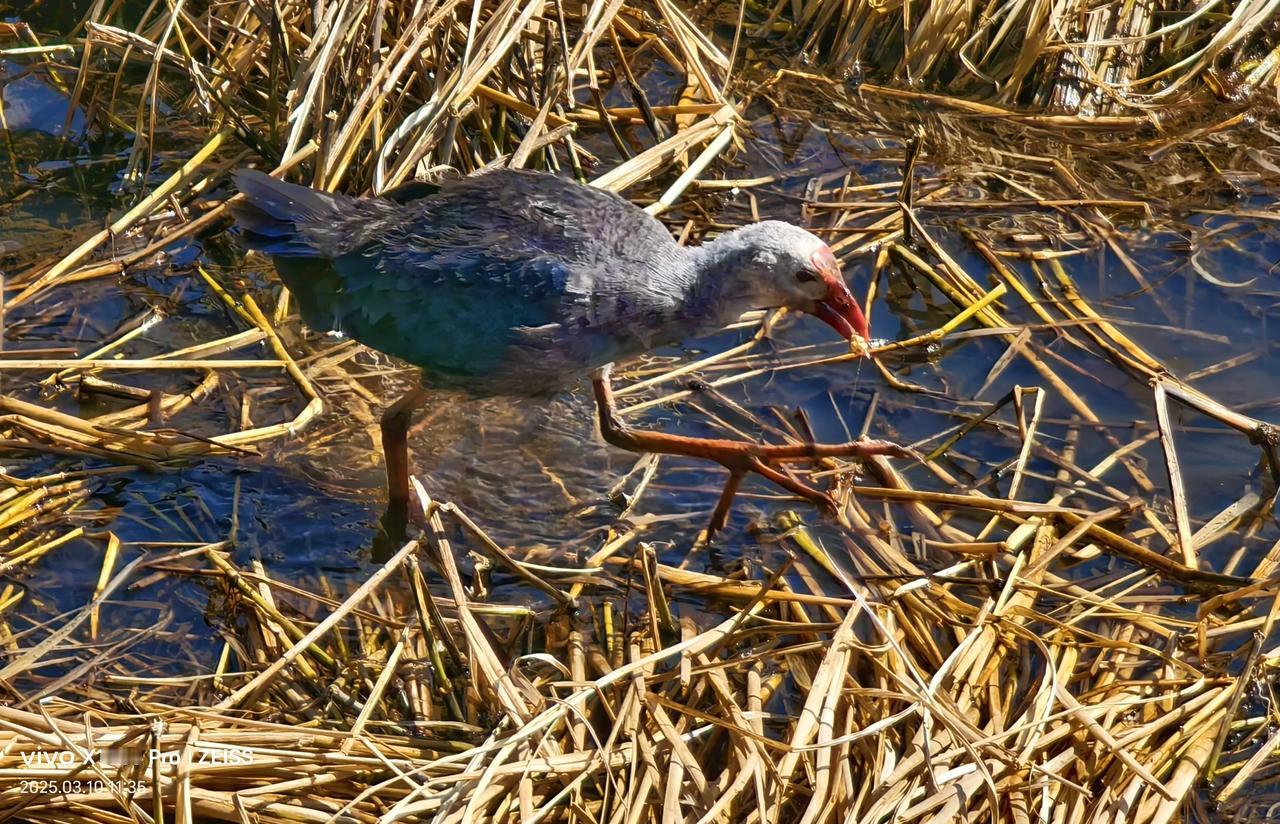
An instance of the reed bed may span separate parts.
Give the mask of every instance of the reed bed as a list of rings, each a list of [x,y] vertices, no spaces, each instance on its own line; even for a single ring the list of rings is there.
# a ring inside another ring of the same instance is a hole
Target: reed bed
[[[725,4],[718,17],[728,21],[749,8],[761,34],[786,37],[809,64],[852,81],[887,81],[963,98],[1089,117],[1115,112],[1168,117],[1171,104],[1212,97],[1244,104],[1255,94],[1275,99],[1280,61],[1274,8],[1264,0],[1228,3],[1206,2],[1023,2],[847,3],[836,0],[777,1],[769,3]]]
[[[761,515],[737,565],[704,564],[710,547],[686,513],[665,511],[659,487],[679,485],[679,462],[643,458],[615,479],[609,520],[557,548],[496,539],[496,521],[521,517],[435,499],[419,484],[423,533],[339,589],[324,575],[285,581],[239,548],[248,526],[193,513],[147,544],[121,542],[97,496],[113,476],[208,461],[234,467],[324,451],[336,428],[375,427],[380,384],[401,374],[349,342],[303,337],[280,290],[227,267],[192,263],[183,274],[226,319],[216,334],[155,353],[154,335],[183,318],[150,308],[86,345],[3,355],[0,367],[38,377],[0,394],[0,443],[9,453],[54,455],[53,471],[0,474],[0,689],[0,821],[697,821],[1258,821],[1280,804],[1274,690],[1280,537],[1272,522],[1280,459],[1276,426],[1197,387],[1242,363],[1226,358],[1184,374],[1140,345],[1134,327],[1094,306],[1074,277],[1081,257],[1106,254],[1168,320],[1167,335],[1196,336],[1128,244],[1129,232],[1184,227],[1186,175],[1209,166],[1208,184],[1276,192],[1277,168],[1215,138],[1253,139],[1229,106],[1212,121],[1159,132],[1143,117],[1058,115],[885,85],[851,96],[844,82],[803,69],[738,64],[760,41],[747,25],[726,51],[677,4],[533,2],[482,6],[442,2],[157,4],[129,29],[101,2],[70,38],[78,63],[44,68],[107,129],[134,133],[121,179],[140,188],[121,216],[9,275],[6,322],[31,324],[74,310],[80,290],[170,269],[172,249],[224,225],[226,173],[250,161],[325,187],[377,192],[450,166],[467,172],[498,162],[558,169],[630,194],[688,238],[754,217],[768,198],[791,202],[845,259],[870,271],[867,301],[908,317],[901,340],[876,342],[870,362],[837,346],[778,346],[772,333],[786,318],[746,316],[742,344],[684,361],[653,357],[626,366],[616,394],[634,422],[674,410],[708,428],[788,442],[815,438],[803,413],[757,408],[735,390],[795,374],[879,375],[865,418],[846,427],[911,443],[925,459],[825,460],[795,471],[837,504],[828,516],[759,484],[747,491]],[[743,155],[771,150],[752,138],[785,115],[836,140],[859,139],[880,173],[812,172],[791,158],[766,156],[771,173],[742,177]],[[1208,519],[1195,515],[1196,482],[1181,470],[1189,419],[1242,447],[1239,499]],[[99,547],[97,581],[85,603],[68,610],[22,579],[76,543]],[[920,363],[976,341],[997,342],[980,387],[962,392]],[[195,587],[220,652],[211,658],[173,606]],[[1098,399],[1115,388],[1140,397],[1135,421],[1113,421]],[[97,415],[67,409],[69,393],[117,399],[121,409]],[[198,145],[179,159],[151,157],[176,133]],[[1126,164],[1134,155],[1160,161],[1136,186]],[[21,49],[47,48],[34,33],[14,27]],[[1215,289],[1240,286],[1200,264]],[[345,414],[336,423],[321,410],[337,397]],[[1273,224],[1271,209],[1231,218]],[[996,395],[1010,373],[1034,378]],[[966,454],[979,439],[997,462]],[[181,116],[163,125],[156,100]],[[1202,21],[1175,26],[1190,41]],[[717,490],[698,489],[709,513]]]

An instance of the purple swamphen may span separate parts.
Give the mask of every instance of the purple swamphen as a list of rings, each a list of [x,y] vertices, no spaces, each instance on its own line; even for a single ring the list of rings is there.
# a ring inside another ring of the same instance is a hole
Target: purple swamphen
[[[784,461],[833,456],[910,454],[891,442],[864,440],[840,444],[772,444],[693,438],[630,428],[616,416],[607,370],[612,362],[723,327],[748,310],[784,307],[816,315],[846,339],[869,337],[866,318],[843,280],[840,265],[826,244],[809,232],[785,222],[765,221],[730,231],[698,247],[680,247],[659,221],[616,194],[542,172],[500,169],[431,185],[412,185],[412,196],[356,198],[283,182],[257,171],[237,171],[235,181],[244,198],[232,206],[248,246],[272,256],[306,323],[315,330],[335,331],[422,368],[424,385],[457,387],[475,394],[538,394],[567,386],[592,369],[601,433],[610,444],[626,449],[699,457],[718,461],[731,475],[708,532],[722,528],[733,496],[746,471],[756,472],[808,499],[831,507],[831,499],[777,467]],[[382,431],[392,510],[404,514],[409,499],[407,433],[410,414],[426,400],[420,388],[390,406],[382,418]]]

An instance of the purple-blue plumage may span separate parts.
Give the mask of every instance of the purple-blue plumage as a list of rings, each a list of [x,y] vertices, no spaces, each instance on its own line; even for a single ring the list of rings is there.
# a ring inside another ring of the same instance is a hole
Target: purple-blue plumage
[[[350,198],[281,182],[257,172],[239,171],[235,181],[246,198],[233,208],[248,244],[272,256],[309,326],[339,332],[422,367],[427,382],[455,385],[480,393],[537,393],[565,386],[590,368],[723,325],[749,309],[785,306],[819,314],[844,334],[865,333],[865,322],[843,283],[833,255],[817,237],[788,224],[770,221],[730,232],[699,248],[680,247],[658,220],[616,195],[545,173],[502,169],[443,182],[438,191],[405,204],[382,198]]]

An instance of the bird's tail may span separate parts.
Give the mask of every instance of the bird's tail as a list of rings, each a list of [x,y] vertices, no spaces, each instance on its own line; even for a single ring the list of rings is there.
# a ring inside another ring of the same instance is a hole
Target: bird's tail
[[[326,242],[333,224],[340,223],[353,199],[278,180],[256,170],[242,169],[233,173],[234,182],[245,198],[232,204],[231,210],[250,248],[273,255],[288,257],[323,257],[332,255]]]

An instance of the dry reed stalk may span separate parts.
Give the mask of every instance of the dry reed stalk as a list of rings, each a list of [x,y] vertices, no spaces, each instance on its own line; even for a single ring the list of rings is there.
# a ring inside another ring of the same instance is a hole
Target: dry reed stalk
[[[794,49],[830,74],[924,86],[943,94],[930,95],[944,105],[976,107],[975,99],[1024,104],[1031,100],[1035,108],[1067,113],[1064,119],[1124,126],[1142,120],[1142,114],[1207,91],[1238,102],[1278,83],[1275,37],[1267,33],[1275,12],[1274,5],[1264,0],[1228,4],[1181,2],[1154,7],[1147,3],[1034,2],[972,5],[955,2],[930,3],[919,8],[910,3],[848,4],[824,0],[807,0],[799,3],[772,2],[761,30],[784,26]],[[730,25],[738,13],[738,4],[722,4],[717,16]],[[1132,119],[1109,112],[1137,112]]]

